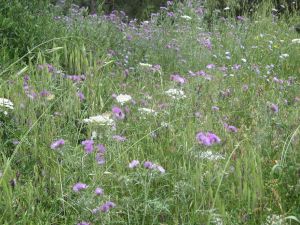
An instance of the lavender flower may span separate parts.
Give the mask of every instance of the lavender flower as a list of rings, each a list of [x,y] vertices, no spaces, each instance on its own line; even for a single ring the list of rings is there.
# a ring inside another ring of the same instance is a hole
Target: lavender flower
[[[50,147],[52,147],[50,148],[54,150],[57,149],[65,144],[65,143],[64,139],[61,139],[54,141],[51,145]]]
[[[129,164],[129,166],[128,167],[132,169],[133,168],[137,167],[140,163],[138,160],[132,160]]]
[[[85,153],[90,153],[94,150],[93,146],[94,142],[93,140],[85,140],[84,142],[83,140],[81,144],[84,145],[84,150],[87,152]]]
[[[84,189],[87,189],[88,187],[89,186],[83,183],[79,183],[81,182],[77,183],[73,186],[73,190],[74,192],[78,192]]]

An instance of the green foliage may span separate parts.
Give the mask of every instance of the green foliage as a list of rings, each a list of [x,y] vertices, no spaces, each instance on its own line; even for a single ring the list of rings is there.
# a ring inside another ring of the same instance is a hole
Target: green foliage
[[[1,54],[5,54],[4,50],[10,57],[14,57],[14,55],[21,56],[27,53],[32,47],[52,38],[57,37],[63,34],[61,27],[53,19],[53,14],[48,1],[47,0],[39,1],[33,1],[13,0],[11,1],[1,1],[0,6],[0,28],[1,26],[0,35]]]

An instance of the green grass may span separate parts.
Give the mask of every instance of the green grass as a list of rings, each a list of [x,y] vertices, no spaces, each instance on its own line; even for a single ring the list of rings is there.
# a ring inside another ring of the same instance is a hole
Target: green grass
[[[128,27],[122,32],[109,22],[105,22],[95,27],[89,27],[88,23],[69,31],[71,37],[50,41],[54,46],[50,49],[36,48],[26,56],[26,60],[20,60],[8,67],[1,68],[0,97],[10,99],[14,104],[14,110],[6,109],[8,116],[0,111],[0,220],[1,224],[76,224],[83,220],[94,224],[216,224],[219,219],[225,224],[266,224],[267,217],[277,215],[286,219],[284,223],[277,220],[276,224],[298,224],[300,217],[300,189],[299,176],[300,166],[299,137],[300,89],[299,85],[300,45],[290,42],[300,36],[290,28],[299,21],[299,17],[291,15],[288,21],[279,20],[272,23],[272,16],[262,16],[255,22],[247,18],[243,23],[230,18],[225,21],[216,20],[210,33],[201,17],[197,17],[193,9],[182,4],[181,10],[193,18],[188,21],[180,17],[180,12],[176,11],[177,15],[173,22],[167,18],[158,24],[150,24],[151,39],[144,38],[148,31],[140,27],[137,32]],[[129,109],[124,120],[116,120],[116,128],[94,124],[84,124],[82,119],[112,111],[113,106]],[[106,146],[105,165],[97,165],[95,152],[86,155],[81,142],[92,137],[92,132],[96,132],[95,144],[102,144]],[[210,131],[221,137],[221,143],[206,147],[196,142],[196,133]],[[37,67],[47,62],[65,74],[86,75],[84,82],[75,83],[59,74]],[[28,83],[31,90],[38,94],[44,90],[50,91],[51,96],[29,99],[24,92],[24,75],[31,77]],[[171,88],[183,89],[187,98],[175,101],[164,93]],[[107,213],[92,214],[93,209],[107,201],[112,201],[117,205]],[[164,174],[143,168],[143,162],[148,160],[163,166],[167,170]],[[216,160],[200,159],[198,155],[207,150],[223,155],[224,159]],[[111,94],[130,94],[135,102],[120,105]],[[187,79],[182,86],[170,80],[170,74],[178,73]],[[189,70],[194,72],[203,70],[213,77],[211,81],[200,76],[190,77]],[[64,146],[56,150],[50,148],[51,143],[62,137],[66,142]],[[140,65],[139,62],[162,66],[160,72],[154,72]],[[71,189],[76,182],[86,183],[88,188],[77,193]],[[158,115],[143,115],[137,110],[142,107],[154,109]],[[213,47],[211,51],[200,43],[203,37],[210,38]],[[134,159],[140,160],[141,164],[138,168],[128,169],[128,163]],[[237,133],[228,132],[224,127],[224,122],[239,128]],[[127,142],[117,142],[111,138],[116,134],[127,136]],[[104,189],[104,196],[95,196],[94,191],[97,186]],[[279,105],[279,113],[274,113],[270,108],[271,103]],[[81,102],[76,94],[78,90],[84,93],[86,99]],[[274,82],[273,77],[284,80],[284,85]],[[217,68],[227,66],[227,76]],[[215,70],[205,68],[210,63],[216,64]],[[230,96],[222,96],[221,91],[230,90]],[[235,64],[241,64],[240,70],[230,69]],[[127,34],[134,36],[130,42],[123,36]],[[180,50],[165,48],[171,43]],[[116,56],[108,54],[109,49],[116,50]],[[225,51],[231,52],[231,59],[226,59]],[[280,59],[280,54],[290,54],[286,59]],[[269,72],[266,66],[272,64],[275,68]],[[125,67],[130,71],[128,77],[124,76]],[[213,111],[211,106],[218,106],[221,110]],[[296,77],[295,81],[288,83],[289,77]],[[255,66],[259,66],[260,73],[255,72]],[[243,90],[244,85],[248,85],[249,90]],[[196,116],[195,112],[200,112],[201,116]],[[123,61],[127,54],[128,62]],[[76,31],[79,37],[74,37]]]

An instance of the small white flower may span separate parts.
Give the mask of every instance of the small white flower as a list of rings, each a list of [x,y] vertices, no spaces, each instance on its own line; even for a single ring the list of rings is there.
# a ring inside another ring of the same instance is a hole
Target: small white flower
[[[155,116],[157,115],[157,112],[155,110],[147,108],[140,108],[137,110],[143,114],[150,115],[151,115],[151,114]]]
[[[300,39],[293,39],[292,42],[294,44],[300,44]]]
[[[245,63],[248,61],[244,58],[242,58],[241,61]]]
[[[214,153],[211,151],[204,151],[206,152],[201,152],[197,157],[201,159],[205,159],[214,161],[215,160],[225,159],[224,156],[218,153]]]
[[[183,15],[180,17],[186,20],[191,20],[192,18],[191,17],[186,15]]]
[[[289,54],[281,54],[279,57],[279,58],[284,59],[289,57]]]
[[[116,97],[117,102],[121,104],[122,105],[127,102],[133,99],[132,98],[130,95],[126,95],[125,93],[125,95],[121,94],[117,96]]]
[[[161,126],[165,128],[168,128],[170,125],[166,122],[162,121],[164,122],[161,122]]]
[[[143,67],[146,67],[151,68],[153,66],[151,64],[145,63],[141,63],[140,61],[139,65]]]
[[[223,9],[226,11],[230,9],[230,8],[228,6]]]
[[[83,119],[83,122],[88,123],[96,123],[100,125],[107,125],[111,126],[114,125],[114,120],[109,117],[111,116],[107,114],[103,114],[103,115],[92,116],[86,119]]]
[[[166,93],[166,94],[174,99],[182,99],[186,98],[186,96],[182,90],[174,89],[170,89],[164,92]]]
[[[4,98],[0,98],[0,108],[1,106],[4,107],[11,109],[14,109],[14,104],[8,99]]]
[[[91,140],[92,138],[92,140],[97,138],[97,132],[96,131],[92,131]]]

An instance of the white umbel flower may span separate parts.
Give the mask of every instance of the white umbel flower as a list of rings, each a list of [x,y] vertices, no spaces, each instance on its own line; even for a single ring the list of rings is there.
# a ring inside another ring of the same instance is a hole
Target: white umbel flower
[[[201,152],[197,157],[201,159],[203,159],[212,160],[212,161],[224,159],[224,156],[218,153],[214,153],[211,151],[204,151],[206,152]]]
[[[123,94],[121,94],[117,96],[116,97],[117,102],[121,104],[122,105],[127,102],[133,99],[132,98],[130,95]]]
[[[300,44],[300,39],[293,39],[292,42],[294,44]]]
[[[14,104],[8,99],[4,98],[0,98],[0,107],[6,107],[4,108],[14,109]]]
[[[180,17],[186,20],[191,20],[192,18],[191,17],[186,15],[183,15]]]
[[[139,108],[138,111],[143,114],[149,115],[153,115],[156,116],[157,114],[157,112],[155,110],[147,108]]]
[[[143,67],[151,68],[153,66],[151,64],[145,63],[140,62],[139,65]]]
[[[286,54],[281,54],[279,57],[279,58],[284,59],[289,57],[289,54],[288,54],[284,53]]]
[[[86,119],[83,119],[83,122],[88,123],[95,123],[101,125],[107,125],[111,126],[114,125],[114,120],[109,117],[111,116],[107,114],[103,114],[103,115],[92,116]]]
[[[166,93],[166,94],[174,99],[182,99],[186,98],[186,96],[182,90],[174,89],[170,89],[164,92]]]

